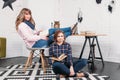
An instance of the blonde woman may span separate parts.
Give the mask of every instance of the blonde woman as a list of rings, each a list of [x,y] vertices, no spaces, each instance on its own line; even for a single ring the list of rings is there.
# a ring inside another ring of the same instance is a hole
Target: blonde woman
[[[45,47],[49,45],[53,42],[53,35],[55,32],[55,31],[59,29],[65,32],[66,37],[72,34],[70,33],[72,32],[71,29],[71,27],[61,28],[53,28],[49,29],[47,34],[45,35],[41,35],[43,31],[41,30],[36,30],[35,26],[35,22],[32,17],[32,13],[30,9],[26,8],[23,8],[20,12],[18,16],[17,17],[15,24],[16,24],[16,29],[19,34],[23,39],[27,46],[31,48],[32,47],[36,47],[34,48],[39,47],[39,48],[41,47]]]

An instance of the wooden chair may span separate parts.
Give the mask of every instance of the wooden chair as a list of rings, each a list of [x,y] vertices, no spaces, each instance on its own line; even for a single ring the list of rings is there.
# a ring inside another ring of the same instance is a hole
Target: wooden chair
[[[30,53],[25,64],[24,71],[25,74],[27,68],[32,65],[32,61],[34,57],[37,57],[33,55],[37,54],[36,55],[38,56],[39,55],[42,67],[42,68],[45,74],[46,70],[46,67],[48,67],[48,63],[46,59],[45,60],[44,50],[48,48],[29,48],[27,47],[28,50],[30,50]],[[35,52],[35,51],[39,51],[40,52]]]

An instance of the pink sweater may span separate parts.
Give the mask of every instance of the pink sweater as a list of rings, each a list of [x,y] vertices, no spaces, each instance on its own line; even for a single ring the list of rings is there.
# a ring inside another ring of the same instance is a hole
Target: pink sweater
[[[18,29],[18,34],[21,36],[25,43],[27,47],[31,48],[35,43],[37,41],[41,39],[42,38],[38,35],[37,34],[41,31],[33,30],[25,23],[23,22],[19,24]]]

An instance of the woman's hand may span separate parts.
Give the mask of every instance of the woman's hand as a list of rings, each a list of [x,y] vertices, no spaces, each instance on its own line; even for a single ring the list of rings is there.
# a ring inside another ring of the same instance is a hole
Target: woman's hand
[[[57,58],[61,61],[67,57],[67,54],[66,56],[64,53],[62,54]]]
[[[39,30],[41,32],[44,30]]]
[[[73,67],[72,65],[70,68],[70,76],[76,75],[75,74]]]

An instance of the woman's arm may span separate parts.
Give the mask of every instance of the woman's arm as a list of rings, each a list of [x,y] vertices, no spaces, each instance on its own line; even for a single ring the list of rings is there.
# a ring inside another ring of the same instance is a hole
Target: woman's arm
[[[23,39],[27,40],[28,41],[37,41],[41,39],[45,39],[47,37],[43,36],[40,36],[33,34],[32,30],[29,29],[29,25],[28,27],[25,23],[21,23],[18,27],[18,31],[21,36],[22,34]]]
[[[49,50],[49,56],[52,57],[53,57],[53,45],[50,45]],[[52,59],[49,59],[49,64],[52,64],[53,63]]]
[[[70,44],[68,44],[68,61],[70,65],[70,76],[76,75],[75,74],[73,66],[72,53],[72,49]]]
[[[72,49],[70,44],[68,44],[68,51],[67,55],[68,63],[71,65],[69,66],[73,66],[72,53]]]

